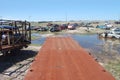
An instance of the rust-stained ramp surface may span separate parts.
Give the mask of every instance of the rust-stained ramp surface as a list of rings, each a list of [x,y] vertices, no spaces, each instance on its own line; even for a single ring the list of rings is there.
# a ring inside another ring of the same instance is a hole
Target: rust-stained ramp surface
[[[93,57],[88,54],[78,43],[71,38],[67,37],[49,37],[44,44],[40,50],[38,54],[35,58],[35,60],[29,70],[25,77],[25,80],[115,80],[110,73],[109,73],[95,61]]]

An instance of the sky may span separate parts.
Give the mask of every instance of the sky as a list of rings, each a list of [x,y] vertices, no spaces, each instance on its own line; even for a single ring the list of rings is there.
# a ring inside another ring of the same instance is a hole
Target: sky
[[[120,0],[0,0],[0,18],[3,19],[10,19],[21,20],[38,21],[58,21],[81,20],[120,20]]]

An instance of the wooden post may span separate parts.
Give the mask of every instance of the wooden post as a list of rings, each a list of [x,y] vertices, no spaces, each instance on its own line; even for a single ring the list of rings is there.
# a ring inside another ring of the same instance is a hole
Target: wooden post
[[[31,25],[29,21],[29,39],[31,42]]]
[[[8,30],[7,35],[8,45],[10,45],[10,37],[9,32]]]
[[[12,27],[12,32],[11,39],[12,45],[14,48],[14,29]],[[16,24],[14,21],[12,26],[15,26]]]
[[[25,40],[27,39],[26,35],[27,37],[27,30],[26,26],[27,24],[25,19]]]
[[[0,51],[2,48],[2,33],[1,35],[2,31],[0,34]]]

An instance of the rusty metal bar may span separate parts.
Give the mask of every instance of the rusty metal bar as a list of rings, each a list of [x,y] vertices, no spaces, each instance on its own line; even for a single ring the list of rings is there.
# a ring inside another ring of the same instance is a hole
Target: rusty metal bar
[[[2,34],[0,32],[0,51],[2,48]]]
[[[8,31],[7,33],[7,42],[9,46],[10,44],[10,36]]]
[[[29,41],[31,41],[31,24],[29,22]]]

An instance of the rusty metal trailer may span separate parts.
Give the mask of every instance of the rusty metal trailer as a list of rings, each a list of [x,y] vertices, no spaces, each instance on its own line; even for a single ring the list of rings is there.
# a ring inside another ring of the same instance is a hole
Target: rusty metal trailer
[[[30,22],[24,21],[8,21],[4,20],[6,21],[1,21],[0,24],[0,53],[5,54],[12,52],[14,52],[23,48],[23,47],[27,47],[31,42],[31,35]]]
[[[68,37],[49,37],[45,42],[37,55],[34,60],[26,75],[24,80],[115,80],[115,78],[100,65],[96,60],[75,41],[72,38]]]

